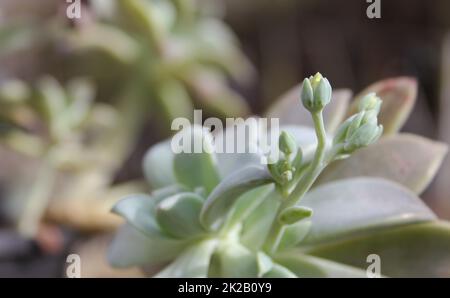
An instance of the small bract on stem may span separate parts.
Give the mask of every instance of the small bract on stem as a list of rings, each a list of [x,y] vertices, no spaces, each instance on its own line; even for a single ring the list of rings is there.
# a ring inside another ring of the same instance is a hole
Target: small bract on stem
[[[317,145],[313,159],[309,164],[302,165],[302,152],[300,147],[293,161],[294,166],[290,163],[291,154],[297,150],[292,136],[283,131],[280,135],[279,142],[279,150],[284,153],[285,158],[280,159],[275,165],[269,165],[269,170],[281,189],[283,200],[280,205],[275,219],[265,245],[265,249],[270,253],[274,253],[277,249],[285,226],[299,221],[313,214],[309,210],[296,206],[312,186],[325,167],[334,160],[344,158],[356,150],[369,145],[374,142],[382,135],[383,127],[378,122],[377,118],[381,105],[381,100],[373,93],[367,95],[361,102],[358,113],[346,120],[338,129],[333,140],[329,146],[323,118],[323,108],[331,101],[332,91],[330,83],[318,73],[311,78],[304,78],[301,94],[301,100],[304,106],[310,113],[314,124],[317,141]],[[289,167],[282,167],[287,163]],[[288,218],[289,220],[282,220]]]

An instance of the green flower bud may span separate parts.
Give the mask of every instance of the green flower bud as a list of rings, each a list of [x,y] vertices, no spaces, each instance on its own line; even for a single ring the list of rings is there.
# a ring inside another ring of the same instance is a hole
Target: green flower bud
[[[373,93],[364,97],[359,106],[361,111],[347,119],[338,129],[333,140],[333,145],[344,144],[344,149],[338,154],[345,155],[351,153],[360,148],[365,147],[375,142],[381,135],[383,131],[383,127],[378,124],[378,116],[381,106],[381,100]]]
[[[326,78],[323,78],[321,74],[317,73],[314,77],[307,78],[303,81],[303,85],[301,95],[302,102],[305,108],[312,112],[316,112],[320,111],[330,102],[332,94],[332,90],[331,86],[329,82]]]
[[[359,127],[347,140],[344,149],[347,153],[350,153],[357,149],[368,146],[374,142],[380,137],[383,130],[382,125],[375,125],[371,123],[367,123]]]
[[[309,110],[312,109],[313,105],[313,101],[314,97],[313,88],[312,88],[310,80],[307,78],[305,78],[303,82],[302,90],[301,95],[301,99],[303,104],[305,108]]]
[[[297,145],[295,140],[293,136],[287,132],[286,131],[282,131],[279,138],[279,147],[280,151],[284,153],[285,155],[289,155],[293,153],[297,150]]]
[[[301,220],[311,217],[313,213],[312,209],[306,207],[294,206],[289,208],[288,208],[283,211],[278,218],[281,223],[288,225],[290,225],[300,221]]]
[[[288,171],[283,172],[281,176],[282,180],[284,184],[287,183],[292,180],[293,176],[293,174],[291,170],[286,170]]]
[[[372,110],[376,111],[376,114],[378,114],[380,110],[382,102],[380,98],[374,93],[370,93],[368,94],[362,98],[359,104],[359,111],[368,110]]]

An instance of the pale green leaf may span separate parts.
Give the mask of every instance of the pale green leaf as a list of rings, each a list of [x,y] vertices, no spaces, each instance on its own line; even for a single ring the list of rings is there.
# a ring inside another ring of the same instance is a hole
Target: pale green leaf
[[[174,155],[171,149],[171,145],[170,141],[165,141],[155,145],[149,149],[144,157],[143,164],[143,169],[145,176],[149,183],[153,188],[160,188],[175,184],[176,182],[175,176],[173,170],[173,163]]]
[[[281,198],[278,191],[274,190],[274,191],[268,194],[266,199],[248,216],[243,223],[241,234],[241,242],[250,248],[256,250],[260,249],[263,245],[269,233],[271,227],[275,219],[278,208],[281,201]]]
[[[397,135],[383,138],[376,143],[366,148],[361,149],[353,154],[348,158],[344,160],[338,161],[328,166],[319,178],[317,184],[323,184],[335,180],[361,176],[379,177],[394,181],[403,185],[418,194],[422,193],[432,180],[440,166],[447,151],[447,146],[442,143],[432,141],[422,137],[408,134]]]
[[[148,195],[144,194],[134,194],[136,195],[131,195],[121,200],[113,207],[112,212],[122,216],[132,225],[141,232],[146,234],[150,236],[158,236],[161,232],[157,223],[155,219],[154,208],[157,201],[152,197]]]
[[[254,188],[272,182],[271,176],[270,175],[265,167],[250,166],[239,171],[234,174],[227,177],[219,184],[209,196],[204,205],[201,214],[200,219],[203,225],[207,228],[217,229],[224,220],[227,215],[241,195]]]
[[[266,273],[261,277],[266,278],[296,278],[297,276],[292,272],[286,268],[278,264],[274,264],[271,270]]]
[[[275,257],[275,261],[289,270],[298,277],[311,278],[362,278],[367,277],[366,272],[360,269],[328,260],[305,255],[300,252],[293,251],[289,252],[286,252]],[[351,254],[351,249],[347,253]]]
[[[207,276],[211,256],[217,244],[217,240],[205,240],[189,247],[184,251],[169,265],[156,275],[153,277],[162,278],[206,278]]]
[[[436,222],[413,224],[389,229],[366,235],[362,235],[348,240],[343,240],[327,245],[317,247],[308,252],[314,255],[353,266],[362,268],[366,268],[371,264],[367,261],[367,257],[372,254],[377,254],[380,258],[380,262],[381,274],[390,277],[450,277],[450,224],[447,222],[440,221]]]
[[[302,221],[293,225],[285,226],[280,242],[278,246],[278,251],[282,251],[286,249],[294,246],[300,243],[307,235],[311,227],[311,221]]]
[[[167,198],[159,202],[155,209],[157,221],[161,228],[170,235],[176,238],[184,238],[195,237],[205,232],[199,221],[199,216],[203,203],[203,199],[199,196],[193,193],[180,193]]]
[[[251,251],[237,242],[226,241],[219,244],[212,256],[208,273],[208,277],[214,278],[223,277],[246,278],[254,278],[258,276],[258,262],[255,253]]]
[[[220,181],[220,178],[217,167],[217,162],[216,157],[213,151],[212,136],[204,129],[198,126],[190,129],[185,129],[179,132],[175,137],[180,136],[182,142],[191,142],[187,145],[183,144],[183,152],[175,154],[174,161],[174,170],[177,181],[193,190],[199,187],[203,187],[208,195],[213,190]]]
[[[129,224],[125,224],[117,233],[112,243],[109,248],[108,255],[108,260],[111,265],[115,267],[125,267],[138,266],[146,264],[159,264],[174,259],[184,248],[187,242],[172,239],[161,236],[159,237],[150,237],[136,229]]]
[[[312,223],[310,232],[302,243],[311,244],[345,238],[351,235],[371,232],[378,229],[407,224],[435,220],[436,218],[432,211],[413,193],[399,184],[379,178],[352,178],[338,181],[323,185],[308,193],[301,202],[301,206],[308,206],[315,212],[311,218]]]

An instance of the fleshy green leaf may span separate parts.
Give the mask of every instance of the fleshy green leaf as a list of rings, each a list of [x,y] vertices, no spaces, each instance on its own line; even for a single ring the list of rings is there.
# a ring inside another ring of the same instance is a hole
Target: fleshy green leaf
[[[347,179],[323,185],[308,193],[301,202],[301,206],[308,206],[314,210],[314,214],[311,219],[312,223],[310,231],[303,243],[311,244],[339,239],[343,239],[347,236],[360,233],[367,233],[379,229],[399,225],[433,220],[437,219],[432,211],[413,193],[402,186],[390,181],[378,178],[356,178]]]
[[[266,278],[296,278],[297,276],[292,272],[286,268],[278,264],[274,264],[271,270],[266,273],[261,277]]]
[[[183,193],[174,195],[163,200],[156,206],[156,219],[161,228],[170,235],[177,238],[189,238],[203,233],[204,231],[199,221],[199,216],[203,203],[203,199],[199,196],[193,193]]]
[[[275,219],[278,208],[281,201],[280,194],[279,196],[278,191],[274,191],[269,193],[267,197],[248,217],[243,223],[241,234],[241,242],[248,247],[252,249],[256,250],[260,249],[263,245],[269,233],[271,226]]]
[[[217,244],[217,240],[206,240],[187,248],[180,256],[155,276],[159,278],[206,278],[207,276],[211,256]]]
[[[266,114],[268,118],[280,118],[280,125],[299,125],[313,128],[314,126],[310,113],[302,106],[300,99],[300,93],[302,84],[298,84],[283,95],[278,99],[275,102],[268,110]],[[352,94],[350,90],[346,89],[338,89],[333,92],[332,98],[330,103],[324,110],[324,120],[327,132],[332,133],[342,121],[345,115]]]
[[[352,115],[357,111],[360,100],[369,93],[375,92],[383,101],[380,113],[378,117],[379,122],[384,128],[384,135],[388,135],[396,133],[404,124],[411,112],[415,102],[417,94],[417,82],[415,79],[407,77],[399,77],[397,78],[392,78],[380,81],[371,85],[359,93],[351,105],[347,115]]]
[[[256,255],[251,251],[237,242],[226,241],[228,242],[221,242],[212,256],[208,274],[208,277],[214,278],[221,277],[248,278],[254,278],[258,276],[258,263]]]
[[[220,181],[220,177],[216,166],[217,162],[214,153],[207,153],[213,151],[212,136],[204,129],[200,127],[194,127],[180,131],[174,138],[178,135],[183,143],[186,142],[191,141],[190,146],[182,147],[192,153],[184,152],[175,154],[174,161],[174,170],[177,181],[193,190],[199,187],[203,187],[208,194],[213,190]],[[200,145],[200,149],[196,147]]]
[[[367,277],[366,272],[360,269],[324,259],[305,255],[300,252],[293,251],[291,252],[287,252],[275,257],[275,261],[283,266],[299,277],[312,278],[358,278]],[[351,255],[351,249],[346,252]]]
[[[238,170],[250,165],[260,165],[262,156],[259,151],[258,143],[257,118],[249,117],[244,121],[235,123],[235,125],[225,127],[225,129],[215,128],[214,136],[215,144],[215,149],[218,162],[219,171],[222,177],[225,177]],[[236,153],[238,150],[233,150],[234,153],[226,153],[228,152],[227,148],[237,148],[238,141],[240,145],[244,144],[244,153]],[[245,131],[245,136],[246,140],[237,140],[238,136],[236,131]]]
[[[367,235],[362,235],[358,237],[329,244],[312,249],[309,253],[338,262],[361,268],[366,268],[371,264],[366,261],[368,256],[372,254],[377,254],[380,258],[380,262],[381,274],[391,277],[450,277],[450,260],[449,256],[450,246],[450,223],[439,221],[437,222],[415,224],[404,226],[394,228]]]
[[[137,194],[135,195],[131,195],[121,200],[113,207],[112,211],[117,214],[122,216],[132,225],[141,232],[146,234],[150,236],[156,236],[160,234],[160,230],[158,225],[155,219],[154,208],[157,201],[149,195],[141,194]]]
[[[194,42],[196,47],[195,52],[195,59],[202,63],[216,65],[222,68],[235,79],[240,82],[248,82],[254,77],[255,73],[254,67],[238,48],[238,40],[234,34],[224,23],[212,18],[207,18],[198,22],[195,27],[195,32],[196,42]]]
[[[214,190],[209,196],[204,205],[200,217],[201,223],[207,228],[217,229],[224,220],[235,203],[240,197],[244,193],[256,187],[273,182],[266,168],[261,166],[250,166],[224,179]]]
[[[361,176],[382,177],[400,183],[419,195],[429,184],[435,175],[440,166],[447,151],[447,146],[441,143],[432,141],[422,137],[408,134],[401,134],[395,136],[387,137],[368,147],[357,151],[348,158],[344,160],[336,162],[327,167],[325,171],[321,174],[317,183],[322,184],[335,180]]]
[[[282,251],[286,249],[294,246],[300,243],[307,235],[309,231],[311,226],[311,222],[309,221],[302,221],[293,225],[287,226],[284,229],[280,242],[278,246],[278,251]]]
[[[187,242],[172,239],[161,236],[159,237],[150,237],[139,231],[129,224],[125,224],[117,233],[108,251],[108,259],[110,264],[115,267],[124,267],[139,266],[145,264],[159,264],[170,260],[177,256],[182,250]]]
[[[268,195],[274,191],[274,184],[268,184],[256,188],[249,191],[245,193],[239,198],[231,212],[230,217],[227,221],[227,225],[232,226],[240,222],[244,219],[248,218],[262,202]]]
[[[190,69],[183,74],[183,80],[188,88],[200,105],[204,107],[208,113],[220,116],[231,117],[246,116],[249,112],[249,108],[244,98],[238,93],[227,86],[226,77],[216,72],[211,71],[210,69],[198,67],[197,69]]]
[[[151,186],[156,189],[164,187],[175,184],[176,182],[173,170],[173,163],[174,155],[171,149],[171,145],[170,141],[165,141],[155,145],[148,150],[144,158],[143,163],[143,170],[146,178]]]
[[[175,80],[166,79],[158,84],[158,88],[156,91],[156,95],[155,97],[158,101],[158,106],[160,106],[165,114],[170,123],[174,119],[180,117],[190,117],[192,113],[193,108],[192,104],[191,99],[185,87],[179,82]]]
[[[69,44],[76,50],[87,51],[93,51],[91,50],[99,51],[111,57],[121,63],[129,64],[136,60],[139,53],[138,44],[125,32],[113,26],[105,25],[98,23],[91,23],[86,26],[81,27],[70,35],[68,37]]]

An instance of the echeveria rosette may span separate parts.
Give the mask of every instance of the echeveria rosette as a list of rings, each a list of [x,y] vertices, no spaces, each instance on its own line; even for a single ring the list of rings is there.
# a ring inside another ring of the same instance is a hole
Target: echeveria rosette
[[[161,267],[162,271],[156,276],[177,277],[296,277],[366,277],[367,255],[378,254],[382,259],[381,274],[388,276],[445,276],[450,245],[450,225],[439,220],[414,192],[395,182],[381,177],[359,177],[321,182],[320,172],[327,163],[344,163],[357,154],[376,146],[380,143],[371,144],[381,135],[381,128],[376,115],[383,112],[378,98],[369,92],[356,106],[356,115],[338,125],[323,125],[320,109],[312,109],[314,129],[285,123],[289,129],[281,135],[279,144],[283,157],[268,168],[258,164],[260,159],[251,154],[222,156],[211,154],[202,154],[195,157],[188,154],[173,155],[167,142],[158,145],[148,153],[144,165],[150,183],[163,188],[142,199],[138,196],[132,196],[116,205],[115,211],[127,219],[127,224],[114,241],[109,256],[111,263],[118,266],[139,266],[151,264]],[[188,213],[175,220],[177,225],[185,223],[187,218],[191,218],[193,230],[176,236],[170,230],[172,226],[158,219],[157,211],[168,204],[177,213],[176,204],[169,204],[180,196],[196,198]],[[239,160],[241,167],[222,169],[235,158]],[[339,118],[346,114],[331,101],[330,105]],[[414,163],[410,171],[417,175],[416,165],[422,167],[424,163]],[[181,167],[176,164],[202,165],[195,168]],[[196,175],[196,179],[185,179],[185,175]],[[311,133],[318,136],[318,141],[311,139]],[[294,108],[299,110],[298,95]],[[325,118],[332,116],[324,109]],[[199,212],[199,197],[203,202]],[[330,136],[324,138],[325,129]],[[201,170],[208,169],[209,175]],[[365,150],[360,148],[369,145]]]
[[[104,1],[91,0],[88,10],[92,16],[62,36],[63,40],[77,62],[77,68],[94,77],[100,83],[101,91],[116,99],[128,109],[130,119],[149,116],[148,109],[152,110],[152,116],[168,125],[176,117],[192,117],[192,108],[197,106],[215,115],[228,116],[246,115],[249,110],[243,98],[228,85],[229,77],[241,84],[253,78],[254,69],[239,47],[239,42],[230,29],[219,17],[213,13],[215,4],[208,1],[148,0]]]
[[[0,103],[2,107],[0,114],[0,146],[7,149],[10,154],[5,156],[16,161],[15,168],[27,168],[26,175],[12,175],[5,197],[20,202],[16,212],[19,217],[19,230],[29,236],[34,236],[39,222],[46,212],[54,197],[59,199],[74,196],[92,187],[105,187],[112,175],[121,164],[121,151],[125,144],[113,137],[119,128],[120,117],[115,109],[107,104],[94,102],[95,91],[91,81],[84,78],[71,79],[64,86],[51,76],[44,76],[31,85],[17,79],[3,80],[0,84]],[[90,178],[83,181],[81,173]],[[71,177],[71,183],[64,183]],[[79,197],[86,197],[85,192]],[[56,189],[61,192],[56,194]]]

